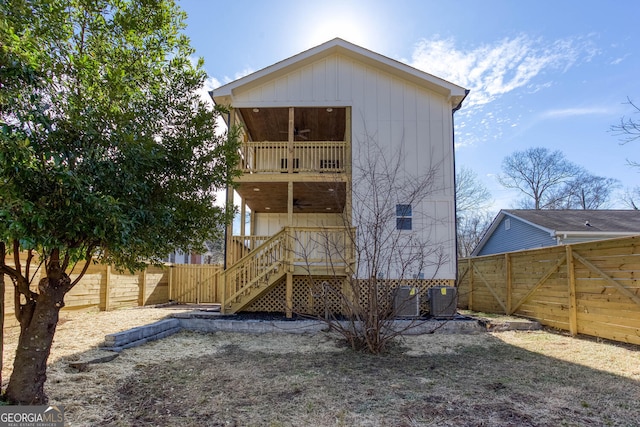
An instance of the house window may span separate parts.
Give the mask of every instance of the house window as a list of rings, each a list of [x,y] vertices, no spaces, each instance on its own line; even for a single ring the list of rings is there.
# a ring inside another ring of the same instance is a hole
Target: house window
[[[510,222],[510,218],[506,218],[504,222],[504,226],[505,230],[510,230],[511,226]]]
[[[410,204],[396,204],[396,226],[397,230],[412,230],[412,209]]]

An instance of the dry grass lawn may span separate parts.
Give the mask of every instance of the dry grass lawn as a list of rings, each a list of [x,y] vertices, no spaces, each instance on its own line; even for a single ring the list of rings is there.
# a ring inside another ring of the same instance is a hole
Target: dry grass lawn
[[[640,348],[589,339],[577,339],[546,331],[488,333],[476,335],[430,335],[406,337],[385,355],[375,356],[351,351],[332,335],[262,335],[226,333],[204,334],[185,332],[123,352],[113,361],[78,370],[69,366],[69,362],[94,358],[104,352],[96,348],[106,334],[152,322],[176,310],[148,308],[96,313],[66,313],[58,329],[50,361],[47,391],[52,403],[64,405],[70,426],[514,426],[640,426]],[[5,332],[6,348],[3,378],[8,379],[16,335]]]

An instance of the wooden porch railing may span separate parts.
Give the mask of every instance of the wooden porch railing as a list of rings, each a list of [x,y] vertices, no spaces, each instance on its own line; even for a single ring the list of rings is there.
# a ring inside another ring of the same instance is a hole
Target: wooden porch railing
[[[273,286],[287,273],[293,273],[297,270],[303,274],[312,274],[321,270],[325,275],[334,273],[343,275],[353,267],[354,261],[353,229],[342,227],[285,227],[278,233],[268,239],[233,265],[225,270],[222,276],[222,312],[234,312],[244,307]]]
[[[229,265],[233,265],[265,242],[271,238],[271,236],[232,236],[231,240],[231,244],[228,249],[228,259]]]
[[[242,144],[240,149],[242,157],[240,168],[245,173],[288,173],[290,163],[292,172],[298,173],[312,172],[345,173],[345,164],[347,143],[343,141],[297,141],[293,143],[293,149],[289,151],[289,143],[285,141],[266,141],[256,142],[250,141]]]

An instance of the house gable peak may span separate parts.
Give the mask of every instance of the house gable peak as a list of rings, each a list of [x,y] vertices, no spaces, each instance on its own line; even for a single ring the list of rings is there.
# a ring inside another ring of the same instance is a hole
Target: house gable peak
[[[264,83],[264,82],[286,74],[297,68],[303,67],[328,56],[336,54],[343,55],[410,81],[427,88],[446,97],[450,100],[453,109],[457,110],[468,93],[467,89],[398,61],[346,41],[340,38],[335,38],[324,43],[314,47],[236,80],[219,87],[209,93],[217,104],[231,104],[234,92],[239,89],[246,90]]]

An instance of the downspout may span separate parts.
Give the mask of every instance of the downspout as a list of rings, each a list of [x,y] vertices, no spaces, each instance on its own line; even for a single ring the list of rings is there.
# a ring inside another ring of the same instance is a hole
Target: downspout
[[[455,131],[454,114],[462,107],[462,103],[466,98],[470,92],[470,89],[465,89],[465,95],[460,101],[452,110],[452,137],[453,169],[454,174],[453,178],[453,182],[454,188],[453,187],[454,197],[454,226],[455,258],[455,268],[456,276],[455,285],[457,288],[458,276],[458,237],[457,230],[458,232],[457,211],[457,199],[456,190],[457,186],[456,177],[455,146]]]

